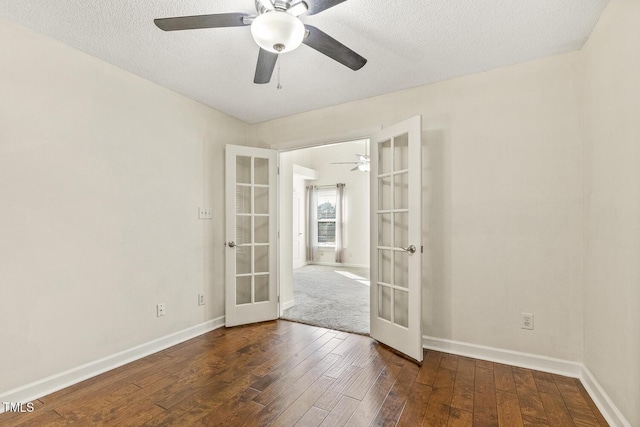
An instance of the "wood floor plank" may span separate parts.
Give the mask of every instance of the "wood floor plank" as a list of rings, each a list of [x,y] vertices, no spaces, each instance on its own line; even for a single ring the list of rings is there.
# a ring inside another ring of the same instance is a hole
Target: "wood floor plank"
[[[448,422],[455,379],[456,372],[445,368],[437,370],[436,376],[433,387],[423,420],[421,425],[428,426],[446,426]]]
[[[247,426],[270,425],[307,427],[314,426],[370,425],[377,426],[479,426],[550,427],[554,426],[603,427],[608,425],[579,380],[430,350],[425,351],[423,365],[418,367],[370,338],[287,321],[274,321],[240,327],[218,329],[36,400],[34,413],[0,413],[0,426],[122,425],[131,426]]]
[[[409,427],[421,425],[432,391],[432,387],[415,381],[412,386],[409,393],[410,398],[406,403],[404,407],[398,423],[398,427]]]
[[[608,427],[608,423],[600,412],[595,404],[582,384],[578,380],[577,387],[582,397],[584,403],[585,401],[591,412],[597,423],[596,426],[604,427]],[[553,378],[557,380],[556,376]],[[570,409],[571,412],[571,406]]]
[[[503,391],[496,391],[496,397],[498,421],[498,425],[501,427],[523,427],[523,422],[517,394]]]
[[[314,403],[331,385],[336,379],[326,376],[321,376],[306,390],[269,425],[283,427],[289,427],[295,424],[310,410]]]
[[[369,365],[364,368],[360,374],[346,391],[345,395],[361,401],[376,380],[386,365],[384,360],[380,358],[375,358]]]
[[[277,394],[269,397],[263,400],[269,402],[255,417],[245,424],[249,426],[260,425],[267,425],[275,419],[299,397],[319,378],[323,375],[340,356],[333,354],[328,354],[316,364],[309,368],[307,372],[292,383],[289,384]],[[263,392],[253,400],[261,404],[260,398],[265,392]]]
[[[341,399],[345,392],[355,381],[361,374],[364,368],[351,365],[342,371],[342,373],[314,404],[314,406],[330,412]]]
[[[477,368],[481,368],[489,370],[493,370],[494,364],[493,362],[484,360],[477,359],[476,362],[476,366]]]
[[[459,357],[455,355],[445,353],[442,357],[439,368],[448,369],[455,371],[456,371],[458,363]]]
[[[524,427],[549,427],[549,425],[547,421],[524,415],[523,414],[522,420],[523,418],[523,423]]]
[[[458,361],[454,386],[451,406],[462,411],[473,412],[473,406],[475,387],[475,371],[476,367],[474,359],[460,358]]]
[[[526,369],[513,367],[515,368],[512,368],[521,410],[523,415],[526,416],[546,421],[547,419],[533,376],[532,371]]]
[[[498,426],[498,421],[497,404],[493,370],[486,368],[487,364],[476,364],[474,398],[474,425],[483,426]]]
[[[570,378],[557,376],[549,374],[555,383],[572,418],[577,425],[592,427],[599,427],[601,422],[593,411],[592,408],[584,397],[581,391],[581,385],[578,380]],[[596,413],[599,413],[596,408]],[[602,420],[606,424],[606,421]]]
[[[399,419],[403,409],[409,397],[410,390],[419,370],[418,366],[409,362],[404,364],[396,381],[393,385],[371,425],[378,426],[396,425]]]
[[[338,378],[344,370],[351,366],[362,367],[360,356],[371,352],[372,356],[376,355],[371,348],[371,340],[366,337],[359,335],[352,335],[343,341],[344,342],[331,352],[342,356],[341,360],[335,364],[327,373],[327,376]]]
[[[184,411],[180,419],[191,419],[190,424],[195,425],[210,426],[214,425],[219,426],[228,426],[230,427],[244,424],[248,420],[262,410],[265,407],[253,401],[253,398],[260,392],[250,388],[246,388],[238,393],[231,393],[223,399],[219,398],[215,400],[225,401],[222,405],[213,407],[208,407],[214,410],[203,410],[206,406],[200,405],[192,406],[188,411]],[[165,421],[164,425],[169,424]]]
[[[436,376],[443,354],[439,352],[438,351],[425,351],[421,368],[416,379],[417,382],[428,385],[433,386],[435,381]]]
[[[548,423],[550,427],[567,427],[576,426],[572,418],[567,409],[561,396],[541,392],[540,397],[546,413]]]
[[[271,370],[284,363],[308,345],[314,342],[328,332],[328,330],[321,328],[308,329],[306,332],[298,328],[305,325],[296,324],[298,326],[287,333],[279,336],[278,342],[273,345],[269,350],[264,353],[264,357],[250,361],[247,365],[257,377],[265,376]]]
[[[551,374],[538,371],[531,371],[538,391],[553,395],[560,396],[560,393],[556,385],[553,375]]]
[[[428,404],[421,426],[426,427],[443,427],[448,425],[449,418],[451,409],[450,405],[434,402]]]
[[[4,427],[11,427],[15,426],[24,427],[32,427],[49,426],[53,427],[66,425],[66,420],[53,410],[47,409],[36,412],[32,412],[33,416],[29,417],[19,417],[10,422],[5,423],[0,417],[0,424]],[[24,415],[30,415],[28,413]]]
[[[81,382],[42,397],[40,399],[45,405],[55,401],[59,403],[73,399],[80,395],[85,395],[89,393],[97,392],[112,383],[121,380],[125,380],[135,373],[147,369],[153,369],[158,362],[158,359],[165,359],[165,356],[159,358],[155,354],[141,359],[114,369]],[[171,359],[166,357],[167,363],[171,363]]]
[[[312,406],[304,415],[293,427],[315,427],[320,426],[329,413],[328,411]]]
[[[388,364],[382,371],[374,383],[360,403],[347,424],[347,426],[369,426],[379,411],[388,394],[396,380],[402,368],[394,364]]]
[[[269,385],[286,374],[293,370],[310,356],[330,341],[335,338],[335,334],[329,333],[325,333],[317,339],[301,348],[291,357],[287,358],[284,362],[271,369],[263,376],[250,386],[253,388],[262,391]],[[341,340],[336,340],[334,342],[336,346],[343,342]]]
[[[38,399],[31,402],[34,410],[31,412],[7,412],[0,414],[1,426],[7,426],[12,427],[17,424],[26,422],[33,418],[37,417],[44,410],[50,410],[54,409],[50,406],[46,406],[42,401]]]
[[[360,401],[351,397],[345,395],[331,411],[320,425],[323,427],[340,427],[345,426],[360,403]]]
[[[516,393],[516,388],[513,376],[512,368],[511,366],[495,363],[494,366],[494,374],[495,386],[496,390],[499,390],[509,392]]]
[[[456,408],[451,408],[448,419],[447,427],[473,427],[473,413],[468,411],[461,410]]]
[[[296,383],[298,379],[303,377],[312,369],[323,362],[327,358],[333,362],[327,368],[341,357],[330,353],[341,340],[333,338],[312,354],[290,371],[278,378],[267,386],[254,400],[259,404],[267,405],[275,398],[287,390]],[[324,368],[322,375],[326,370]]]

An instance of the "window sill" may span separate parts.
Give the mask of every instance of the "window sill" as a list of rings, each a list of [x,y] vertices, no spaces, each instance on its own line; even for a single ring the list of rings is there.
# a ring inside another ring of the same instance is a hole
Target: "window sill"
[[[318,247],[321,248],[328,248],[335,249],[335,244],[318,244]]]

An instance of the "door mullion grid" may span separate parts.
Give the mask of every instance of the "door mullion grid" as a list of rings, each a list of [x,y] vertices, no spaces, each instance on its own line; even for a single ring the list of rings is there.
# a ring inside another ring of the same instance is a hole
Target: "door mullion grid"
[[[391,194],[390,198],[391,208],[391,245],[392,249],[391,254],[391,264],[390,281],[391,287],[390,291],[391,318],[391,322],[395,324],[395,260],[395,223],[396,208],[395,201],[395,176],[396,178],[395,169],[395,137],[392,137],[390,141],[390,152],[391,156],[390,160],[391,178]]]
[[[380,180],[383,176],[379,172],[381,162],[380,149],[382,142],[377,142],[376,152],[377,150],[378,169],[375,171],[379,173],[376,178],[376,183],[378,197],[376,223],[376,228],[377,232],[375,238],[377,239],[376,244],[377,250],[376,259],[377,257],[376,268],[377,269],[376,276],[376,280],[373,284],[376,286],[377,302],[377,306],[375,307],[376,313],[376,317],[379,319],[386,320],[380,317],[380,309],[382,302],[382,288],[385,287],[382,283],[381,271],[383,264],[381,261],[381,256],[383,252],[383,246],[380,245],[380,235],[381,231],[380,226],[380,212],[381,214],[380,204],[382,187],[380,184]]]
[[[251,228],[250,233],[252,237],[251,240],[251,304],[255,304],[255,243],[254,228],[255,214],[255,183],[254,179],[255,169],[255,157],[251,156],[250,168],[251,198],[251,217],[250,226]]]

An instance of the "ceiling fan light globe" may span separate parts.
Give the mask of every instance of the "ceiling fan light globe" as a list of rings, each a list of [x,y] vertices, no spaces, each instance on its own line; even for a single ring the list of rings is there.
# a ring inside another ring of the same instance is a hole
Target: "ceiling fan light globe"
[[[279,11],[273,11],[262,14],[255,18],[251,25],[251,32],[255,41],[261,48],[274,53],[283,53],[291,51],[299,47],[303,40],[305,32],[305,28],[300,19],[285,12]]]

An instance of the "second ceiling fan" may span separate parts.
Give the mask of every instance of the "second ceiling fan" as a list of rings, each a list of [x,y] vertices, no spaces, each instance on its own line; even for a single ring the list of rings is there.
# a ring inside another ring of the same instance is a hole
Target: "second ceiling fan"
[[[342,0],[255,0],[257,16],[241,13],[229,13],[163,18],[154,20],[155,25],[165,31],[246,26],[251,26],[252,37],[260,47],[254,79],[254,83],[260,84],[269,83],[279,55],[294,50],[301,44],[305,44],[353,70],[360,70],[368,61],[362,56],[315,27],[302,23],[299,17],[304,14],[314,15],[346,1]]]

